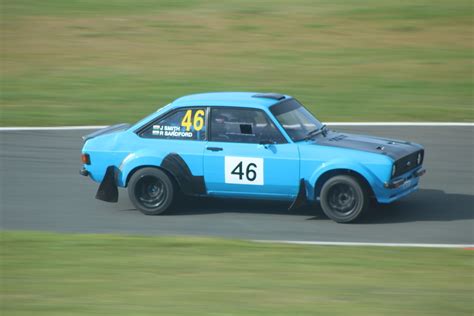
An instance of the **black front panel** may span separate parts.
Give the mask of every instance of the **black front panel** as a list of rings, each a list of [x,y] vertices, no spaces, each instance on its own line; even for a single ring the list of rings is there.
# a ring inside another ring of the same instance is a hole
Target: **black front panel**
[[[331,130],[327,135],[327,138],[322,135],[315,139],[314,144],[319,145],[351,149],[385,155],[393,159],[395,162],[404,158],[416,152],[417,153],[423,149],[421,145],[405,141],[395,140],[363,135],[336,132]]]
[[[424,150],[419,150],[400,159],[395,162],[396,170],[395,175],[391,178],[394,178],[411,170],[419,166],[423,163],[424,154]],[[417,159],[420,152],[421,154],[421,159],[419,163],[418,163]]]

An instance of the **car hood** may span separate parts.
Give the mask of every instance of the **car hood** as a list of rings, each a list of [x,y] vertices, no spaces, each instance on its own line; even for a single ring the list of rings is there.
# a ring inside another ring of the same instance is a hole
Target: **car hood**
[[[356,150],[375,153],[385,155],[395,160],[397,160],[423,148],[418,144],[405,141],[390,139],[347,133],[342,133],[334,131],[329,131],[325,136],[321,134],[315,138],[313,144],[315,145],[336,147]]]

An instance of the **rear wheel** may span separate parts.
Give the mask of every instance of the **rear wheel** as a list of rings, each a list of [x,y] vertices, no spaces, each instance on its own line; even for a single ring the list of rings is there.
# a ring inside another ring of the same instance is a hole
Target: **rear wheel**
[[[321,189],[320,198],[321,208],[326,215],[333,220],[340,223],[345,223],[352,222],[360,218],[368,206],[368,195],[364,187],[360,184],[358,180],[348,175],[339,175],[331,178],[326,181]]]
[[[172,203],[175,193],[174,187],[172,182],[168,175],[160,169],[152,168],[144,168],[135,172],[130,179],[128,187],[129,198],[136,208],[146,215],[158,215],[168,210]]]

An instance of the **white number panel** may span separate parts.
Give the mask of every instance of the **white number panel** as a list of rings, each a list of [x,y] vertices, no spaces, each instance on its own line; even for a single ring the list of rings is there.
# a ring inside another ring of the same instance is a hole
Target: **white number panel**
[[[232,184],[264,185],[264,160],[261,158],[245,157],[241,157],[225,156],[225,183]]]

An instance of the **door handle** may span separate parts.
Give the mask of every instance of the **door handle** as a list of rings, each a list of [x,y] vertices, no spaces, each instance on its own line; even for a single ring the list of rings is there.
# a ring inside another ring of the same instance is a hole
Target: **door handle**
[[[224,149],[220,147],[208,147],[205,149],[212,151],[221,151]]]

